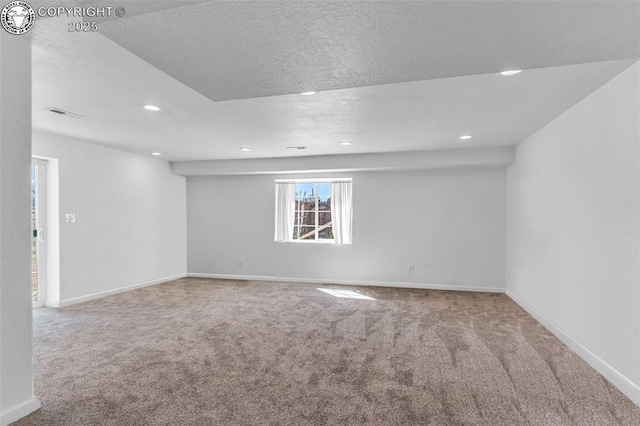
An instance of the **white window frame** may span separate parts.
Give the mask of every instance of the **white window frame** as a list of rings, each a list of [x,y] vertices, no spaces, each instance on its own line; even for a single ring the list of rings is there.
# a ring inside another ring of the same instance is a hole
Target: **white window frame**
[[[307,184],[314,183],[315,196],[314,205],[315,205],[314,214],[314,230],[312,231],[315,234],[313,239],[292,239],[292,242],[296,242],[313,243],[319,242],[320,243],[335,243],[335,238],[327,238],[323,239],[319,238],[319,212],[319,184],[326,183],[330,183],[331,181],[322,182],[318,180],[312,180],[307,182],[301,181],[296,181],[295,184]],[[294,222],[294,234],[295,232],[295,228],[310,227],[309,225],[299,225],[295,223],[295,220],[298,219],[300,211],[294,209],[294,213],[295,217]],[[332,214],[331,209],[327,213]]]

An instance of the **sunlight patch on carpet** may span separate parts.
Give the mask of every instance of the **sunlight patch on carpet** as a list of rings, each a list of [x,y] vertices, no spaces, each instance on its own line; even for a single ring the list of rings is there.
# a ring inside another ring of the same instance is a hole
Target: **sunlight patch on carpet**
[[[377,300],[371,297],[352,290],[344,290],[330,289],[316,288],[318,290],[331,295],[335,297],[344,298],[358,299],[369,300]]]

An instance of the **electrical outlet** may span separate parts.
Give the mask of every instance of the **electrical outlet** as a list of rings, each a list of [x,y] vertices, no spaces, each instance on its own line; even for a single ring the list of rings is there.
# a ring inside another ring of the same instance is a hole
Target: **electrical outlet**
[[[409,265],[408,269],[408,273],[413,273],[414,271],[414,265]]]
[[[66,214],[66,222],[69,223],[75,223],[75,214]]]
[[[243,262],[242,260],[238,260],[237,264],[238,268],[242,268],[243,266]]]

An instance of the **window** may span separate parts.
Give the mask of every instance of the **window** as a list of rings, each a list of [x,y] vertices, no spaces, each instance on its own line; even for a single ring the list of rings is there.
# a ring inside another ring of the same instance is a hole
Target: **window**
[[[293,240],[334,240],[331,216],[331,188],[329,182],[306,182],[295,184],[295,202],[294,217]]]
[[[275,242],[324,242],[340,244],[350,244],[352,239],[351,232],[352,211],[351,188],[351,179],[327,179],[323,180],[276,180],[276,201]]]

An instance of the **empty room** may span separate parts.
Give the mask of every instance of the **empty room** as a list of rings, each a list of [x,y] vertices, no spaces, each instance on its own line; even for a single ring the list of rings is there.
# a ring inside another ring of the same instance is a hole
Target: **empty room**
[[[640,1],[122,1],[4,1],[0,10],[0,425],[640,425]]]

